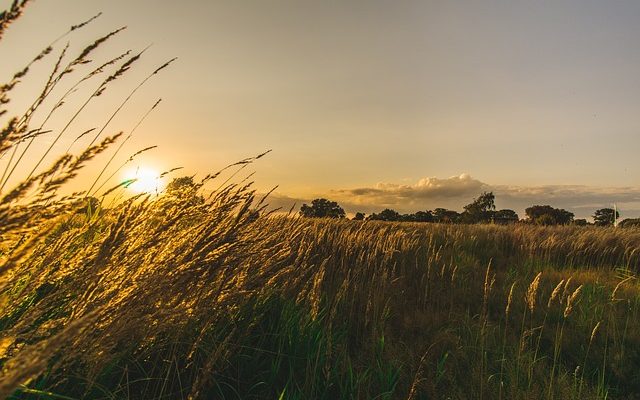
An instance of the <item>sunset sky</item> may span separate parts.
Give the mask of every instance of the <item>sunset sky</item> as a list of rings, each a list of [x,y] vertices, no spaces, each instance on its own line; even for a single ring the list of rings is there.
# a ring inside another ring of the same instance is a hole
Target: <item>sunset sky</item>
[[[0,79],[2,83],[60,33],[102,10],[100,19],[57,44],[56,53],[70,40],[72,56],[99,36],[124,25],[129,27],[95,54],[96,64],[127,49],[138,50],[153,44],[129,75],[119,81],[73,126],[67,138],[55,149],[60,155],[81,131],[100,125],[139,81],[169,58],[178,57],[177,62],[142,88],[107,130],[110,135],[122,129],[127,133],[158,97],[164,100],[133,136],[121,158],[154,144],[160,148],[137,159],[135,165],[160,171],[183,165],[185,174],[203,176],[237,160],[274,149],[250,168],[261,192],[279,184],[271,204],[286,207],[321,196],[339,201],[349,211],[378,211],[386,206],[405,212],[444,207],[459,209],[484,191],[494,190],[498,208],[513,208],[523,217],[525,206],[548,203],[587,218],[597,208],[617,203],[623,217],[640,217],[640,1],[284,1],[41,0],[33,2],[0,42]],[[17,89],[10,109],[18,114],[37,92],[56,58],[52,56],[35,68],[31,79]],[[51,124],[54,128],[73,112],[72,104]],[[34,161],[47,146],[39,144],[32,153]],[[89,169],[84,182],[90,182],[96,173]],[[0,9],[7,8],[11,1],[1,0]]]

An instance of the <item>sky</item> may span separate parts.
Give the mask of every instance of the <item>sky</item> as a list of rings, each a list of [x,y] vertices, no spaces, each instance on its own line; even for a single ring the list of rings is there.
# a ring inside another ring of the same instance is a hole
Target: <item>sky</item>
[[[68,39],[72,55],[100,36],[122,25],[129,27],[95,52],[95,64],[128,49],[138,51],[152,44],[131,72],[88,108],[54,149],[60,155],[83,130],[101,125],[138,82],[166,60],[176,56],[179,60],[146,84],[109,125],[106,132],[129,131],[159,97],[164,101],[141,125],[118,159],[152,144],[159,147],[138,157],[128,167],[165,170],[182,165],[181,173],[200,176],[272,148],[272,152],[250,167],[258,190],[265,191],[278,184],[271,204],[288,208],[319,196],[339,201],[350,212],[372,212],[388,207],[404,212],[444,207],[459,209],[484,191],[495,191],[497,208],[512,208],[523,216],[523,209],[534,204],[552,204],[587,218],[596,209],[617,203],[624,217],[640,217],[640,156],[640,45],[640,2],[634,1],[281,1],[41,0],[33,2],[0,42],[0,81],[5,81],[41,49],[71,26],[101,11],[103,16],[55,45],[58,52]],[[56,57],[49,57],[37,65],[13,97],[10,109],[23,110],[46,77]],[[50,122],[52,130],[69,119],[73,102]],[[52,139],[44,138],[30,153],[36,160]],[[79,187],[91,181],[97,172],[88,167],[87,177],[79,179]],[[0,9],[11,2],[0,0]]]

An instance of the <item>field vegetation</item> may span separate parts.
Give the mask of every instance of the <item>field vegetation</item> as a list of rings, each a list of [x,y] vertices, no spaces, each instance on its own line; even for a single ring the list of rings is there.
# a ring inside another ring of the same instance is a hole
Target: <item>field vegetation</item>
[[[180,399],[185,398],[378,399],[640,399],[640,230],[635,228],[472,224],[466,225],[311,218],[280,216],[267,212],[268,199],[257,195],[251,181],[241,173],[262,155],[242,160],[220,174],[180,179],[162,195],[125,195],[123,184],[95,193],[62,194],[62,190],[97,154],[117,152],[127,136],[116,134],[92,143],[77,156],[64,154],[51,167],[28,174],[16,185],[0,192],[0,399]],[[0,153],[5,183],[26,144],[45,135],[46,124],[32,125],[31,118],[42,102],[40,96],[23,116],[9,119],[0,132]],[[60,80],[70,78],[102,43],[99,39],[68,64],[58,61],[42,96],[49,97]],[[92,71],[105,77],[97,87],[98,96],[129,69],[141,55],[117,57]],[[3,105],[20,79],[27,75],[28,68],[2,88]],[[24,0],[2,16],[4,22],[19,17]],[[53,53],[50,48],[36,58],[37,62]],[[105,177],[118,170],[107,163]],[[0,37],[8,24],[0,24]],[[152,71],[151,77],[169,64]]]
[[[632,398],[638,394],[639,331],[637,269],[639,261],[640,231],[600,228],[419,224],[251,217],[252,192],[232,184],[214,195],[209,203],[198,204],[171,197],[132,200],[102,213],[62,215],[41,225],[20,243],[4,239],[2,337],[4,394],[55,393],[74,398],[278,398]]]

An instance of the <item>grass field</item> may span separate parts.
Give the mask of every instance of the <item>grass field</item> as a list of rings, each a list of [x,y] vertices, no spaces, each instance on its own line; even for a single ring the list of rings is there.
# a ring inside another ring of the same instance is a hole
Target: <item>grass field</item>
[[[423,224],[318,220],[280,217],[254,217],[251,189],[232,184],[215,192],[209,203],[192,202],[189,192],[150,200],[139,198],[102,212],[69,213],[45,220],[23,237],[3,232],[1,333],[2,341],[2,394],[20,398],[225,398],[557,398],[636,398],[640,393],[640,328],[638,279],[640,230],[588,227],[559,227]]]

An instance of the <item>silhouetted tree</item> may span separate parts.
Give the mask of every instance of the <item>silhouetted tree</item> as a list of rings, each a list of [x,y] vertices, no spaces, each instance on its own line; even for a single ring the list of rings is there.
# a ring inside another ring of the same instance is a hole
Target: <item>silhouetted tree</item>
[[[566,210],[562,209],[557,209],[556,214],[555,212],[555,217],[558,224],[563,225],[570,224],[573,220],[575,215],[572,213]]]
[[[401,216],[397,211],[390,209],[385,209],[378,214],[374,213],[370,215],[367,219],[371,220],[388,221],[399,221],[401,220]]]
[[[626,219],[620,222],[619,225],[620,227],[627,228],[636,227],[640,227],[640,218],[636,218],[634,219]]]
[[[192,176],[185,176],[181,177],[175,178],[166,186],[165,192],[173,194],[173,193],[185,191],[190,191],[197,190],[197,185],[194,181]]]
[[[585,219],[575,219],[573,222],[574,225],[579,226],[587,226],[588,224],[587,220]]]
[[[411,221],[414,222],[432,222],[435,220],[431,211],[419,211],[417,212],[409,215]]]
[[[195,183],[192,176],[184,176],[182,177],[174,178],[167,186],[164,193],[182,201],[189,201],[195,205],[204,204],[204,199],[198,192],[201,186]]]
[[[300,211],[300,215],[304,217],[315,218],[345,218],[345,212],[342,207],[339,206],[337,202],[328,200],[323,198],[313,199],[311,206],[303,204]]]
[[[361,212],[356,212],[355,216],[351,219],[357,221],[361,221],[365,219],[365,214]]]
[[[459,222],[461,214],[457,212],[452,210],[448,210],[444,208],[437,208],[432,212],[433,216],[434,222],[445,223],[455,223]]]
[[[615,220],[619,217],[619,213],[611,208],[603,208],[595,211],[593,216],[594,220],[594,224],[598,226],[606,226],[613,225]]]
[[[493,221],[498,224],[504,224],[515,223],[519,221],[519,216],[515,211],[508,209],[503,209],[490,213],[491,217]]]
[[[563,209],[554,208],[548,205],[536,205],[526,209],[525,212],[531,223],[542,225],[565,225],[571,223],[573,220],[574,214]]]
[[[491,211],[495,209],[495,197],[493,192],[484,192],[479,197],[474,199],[472,203],[464,206],[464,212],[462,217],[465,222],[469,223],[490,222],[491,216]]]

